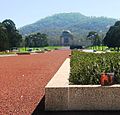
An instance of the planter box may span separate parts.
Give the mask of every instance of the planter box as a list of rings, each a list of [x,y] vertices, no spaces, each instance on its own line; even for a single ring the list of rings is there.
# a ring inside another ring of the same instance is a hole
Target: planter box
[[[70,70],[70,59],[66,59],[62,66],[60,68],[54,76],[50,81],[45,88],[45,109],[50,111],[65,110],[120,110],[120,85],[103,86],[99,85],[69,85],[69,81],[68,81]]]

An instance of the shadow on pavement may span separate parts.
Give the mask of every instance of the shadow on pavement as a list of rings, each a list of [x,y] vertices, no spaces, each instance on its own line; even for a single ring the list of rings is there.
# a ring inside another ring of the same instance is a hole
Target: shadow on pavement
[[[86,110],[82,111],[45,111],[45,96],[43,96],[42,100],[41,100],[33,112],[32,115],[120,115],[120,111],[101,111],[99,110],[100,111],[95,110],[97,111],[84,111]]]

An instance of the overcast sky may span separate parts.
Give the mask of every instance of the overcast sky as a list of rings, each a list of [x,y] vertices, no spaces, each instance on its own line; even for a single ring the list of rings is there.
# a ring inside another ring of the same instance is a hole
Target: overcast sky
[[[15,23],[17,27],[21,27],[25,25],[30,24],[37,21],[42,18],[47,17],[45,16],[50,16],[57,13],[72,12],[79,12],[87,16],[102,16],[111,17],[115,18],[120,19],[120,0],[0,0],[0,22],[1,22],[5,19],[12,19]]]

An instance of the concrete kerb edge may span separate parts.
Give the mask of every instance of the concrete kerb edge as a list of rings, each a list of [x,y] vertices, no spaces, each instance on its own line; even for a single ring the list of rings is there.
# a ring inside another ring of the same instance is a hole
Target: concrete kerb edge
[[[56,111],[63,110],[61,111],[68,110],[120,110],[120,85],[105,86],[95,85],[69,85],[69,81],[68,81],[70,69],[70,60],[71,59],[67,58],[60,68],[46,86],[45,89],[45,109],[49,111]]]

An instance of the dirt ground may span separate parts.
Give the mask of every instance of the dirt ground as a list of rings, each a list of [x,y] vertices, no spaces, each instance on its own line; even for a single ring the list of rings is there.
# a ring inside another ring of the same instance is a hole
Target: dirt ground
[[[38,106],[41,101],[42,103],[42,99],[44,99],[44,94],[45,86],[59,68],[66,58],[69,57],[70,51],[71,50],[58,50],[54,51],[45,53],[30,55],[13,56],[9,57],[0,57],[0,115],[28,115],[35,114]],[[44,108],[43,106],[43,108],[42,111]]]

